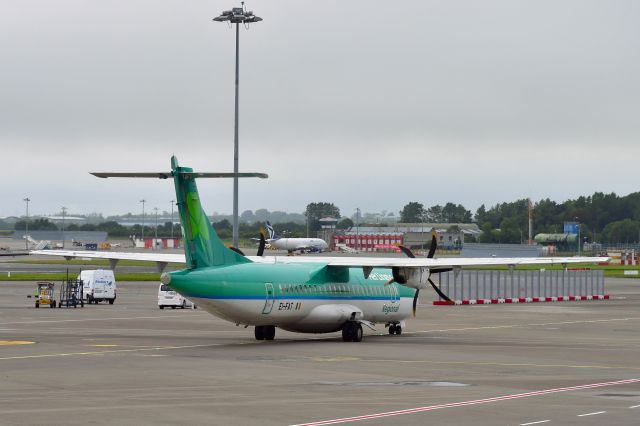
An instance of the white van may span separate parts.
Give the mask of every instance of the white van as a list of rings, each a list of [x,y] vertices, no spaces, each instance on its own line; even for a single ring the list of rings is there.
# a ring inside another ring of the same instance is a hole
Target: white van
[[[116,285],[116,281],[112,270],[105,270],[100,269],[96,270],[83,270],[77,278],[82,281],[82,296],[86,301],[88,303],[97,303],[101,301],[107,301],[111,304],[113,304],[116,298],[116,294],[117,290]]]
[[[183,309],[187,307],[192,308],[196,308],[195,304],[175,291],[171,289],[168,285],[160,284],[158,291],[158,305],[160,309],[164,309],[164,307],[170,307],[173,309],[179,307]]]

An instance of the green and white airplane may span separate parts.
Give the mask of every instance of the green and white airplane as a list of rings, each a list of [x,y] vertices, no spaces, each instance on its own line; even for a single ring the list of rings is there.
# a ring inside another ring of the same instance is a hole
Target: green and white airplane
[[[468,266],[491,265],[558,264],[597,262],[607,259],[594,257],[554,258],[444,258],[322,257],[302,257],[246,256],[225,246],[216,234],[201,205],[195,179],[210,177],[268,177],[258,173],[195,173],[191,168],[179,166],[176,157],[171,157],[172,171],[163,173],[92,173],[99,177],[149,177],[174,180],[185,254],[101,252],[46,250],[34,251],[30,253],[63,256],[68,259],[76,257],[109,259],[114,268],[118,260],[142,260],[156,262],[162,270],[167,263],[186,263],[186,269],[161,274],[161,281],[214,315],[239,325],[255,326],[255,338],[259,340],[273,340],[276,328],[301,333],[328,333],[342,331],[343,341],[362,341],[363,325],[375,330],[376,323],[388,327],[389,334],[401,334],[407,318],[414,314],[419,291],[431,286],[439,292],[429,277],[433,273],[455,270]]]

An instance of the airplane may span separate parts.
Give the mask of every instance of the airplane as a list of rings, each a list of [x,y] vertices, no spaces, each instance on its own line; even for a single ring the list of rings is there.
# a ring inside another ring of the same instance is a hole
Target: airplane
[[[467,266],[496,265],[528,265],[584,263],[596,263],[608,259],[599,257],[545,258],[412,258],[412,253],[405,249],[406,258],[365,257],[246,256],[225,246],[219,238],[202,208],[195,178],[220,177],[268,177],[259,173],[197,173],[188,167],[180,167],[175,156],[171,160],[172,171],[157,173],[91,173],[98,177],[173,178],[184,246],[184,254],[103,252],[47,250],[31,251],[35,254],[63,256],[68,259],[76,257],[109,259],[113,269],[119,260],[143,260],[155,262],[161,270],[170,262],[182,262],[186,264],[185,269],[161,273],[161,281],[211,314],[241,326],[253,326],[256,340],[274,340],[276,328],[293,332],[308,333],[329,333],[341,331],[344,342],[360,342],[363,337],[363,325],[374,330],[377,324],[383,324],[391,335],[400,335],[405,327],[405,320],[415,314],[419,291],[430,285],[443,296],[431,279],[431,274],[460,269]]]
[[[282,238],[277,236],[273,227],[268,220],[265,225],[269,235],[269,238],[265,241],[271,248],[283,250],[287,250],[290,254],[296,251],[303,252],[321,252],[328,249],[328,244],[323,239],[317,238]]]

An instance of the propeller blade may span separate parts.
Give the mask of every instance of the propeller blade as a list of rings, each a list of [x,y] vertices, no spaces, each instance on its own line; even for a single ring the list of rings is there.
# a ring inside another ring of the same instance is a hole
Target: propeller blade
[[[245,254],[238,248],[232,246],[228,247],[235,252],[243,256],[245,256]]]
[[[416,290],[413,301],[413,316],[416,317],[416,311],[418,299],[419,291],[419,289],[416,289]]]
[[[415,258],[415,256],[411,250],[407,247],[400,245],[398,247],[407,257],[411,258]]]
[[[428,280],[431,285],[435,291],[439,296],[441,298],[450,304],[451,304],[455,303],[437,287],[430,277],[429,276]]]
[[[431,245],[429,251],[427,255],[427,258],[433,258],[435,254],[435,252],[437,248],[437,234],[435,230],[436,229],[432,229],[432,236]]]
[[[263,232],[261,230],[260,233],[260,239],[259,246],[257,252],[257,256],[263,256],[264,251],[266,244],[265,236]]]

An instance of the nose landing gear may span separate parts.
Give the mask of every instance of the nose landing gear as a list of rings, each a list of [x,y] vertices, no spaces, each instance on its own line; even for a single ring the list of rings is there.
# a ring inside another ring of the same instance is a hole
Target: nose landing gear
[[[400,324],[390,323],[388,329],[390,335],[396,334],[397,335],[401,335],[402,333],[402,328],[401,324]]]

